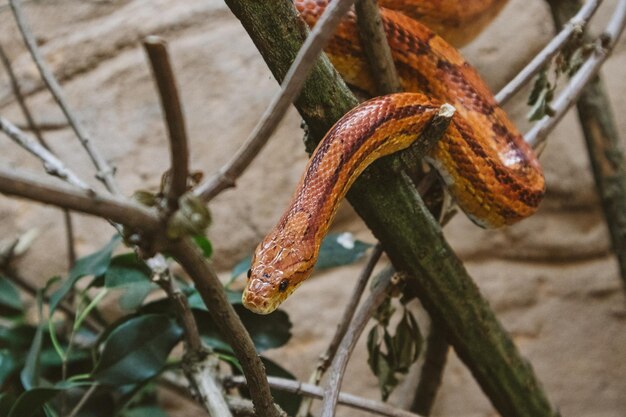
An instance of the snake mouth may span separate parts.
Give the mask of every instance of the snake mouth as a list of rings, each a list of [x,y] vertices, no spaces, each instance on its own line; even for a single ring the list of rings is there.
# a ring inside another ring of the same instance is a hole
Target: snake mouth
[[[278,307],[279,303],[271,301],[267,298],[257,294],[244,290],[242,297],[242,302],[245,308],[257,314],[266,315],[272,313]]]

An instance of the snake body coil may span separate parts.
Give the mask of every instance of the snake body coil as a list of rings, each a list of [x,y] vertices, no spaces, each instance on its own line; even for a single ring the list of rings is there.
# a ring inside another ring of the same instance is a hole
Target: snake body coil
[[[444,102],[451,103],[457,111],[446,133],[425,158],[436,168],[451,194],[468,217],[482,227],[497,227],[513,223],[534,213],[544,194],[544,178],[536,157],[504,112],[498,107],[492,94],[476,72],[453,47],[425,26],[402,13],[382,8],[381,13],[391,49],[404,89],[414,93],[402,93],[375,98],[361,104],[340,119],[314,151],[288,208],[275,227],[259,245],[255,253],[243,298],[244,306],[262,315],[271,312],[310,275],[317,258],[321,241],[326,233],[339,203],[360,173],[376,159],[408,147],[416,139]],[[467,31],[460,27],[448,29],[447,35],[458,44],[461,38],[474,35],[506,1],[500,0],[384,0],[381,5],[398,6],[405,12],[415,2],[414,15],[422,17],[430,10],[438,12],[424,18],[436,27],[445,19],[437,6],[443,4],[457,11],[458,22],[471,14],[473,23]],[[372,93],[374,85],[361,48],[354,15],[350,14],[342,22],[326,50],[332,62],[349,84]],[[321,14],[327,2],[322,0],[296,0],[295,4],[305,21],[312,26]]]

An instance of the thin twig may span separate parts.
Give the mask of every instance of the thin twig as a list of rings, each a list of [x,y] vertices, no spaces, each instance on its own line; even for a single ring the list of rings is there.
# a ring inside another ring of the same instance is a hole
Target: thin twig
[[[189,155],[188,142],[181,102],[179,96],[173,69],[171,65],[166,43],[164,39],[156,36],[149,36],[144,39],[143,44],[150,61],[152,71],[159,93],[162,107],[168,126],[170,150],[170,165],[165,192],[169,207],[173,209],[177,208],[178,198],[186,192],[189,173]]]
[[[400,409],[391,406],[387,404],[346,393],[340,392],[338,402],[343,405],[360,410],[366,411],[388,417],[420,417],[419,415]],[[292,380],[271,376],[268,377],[269,385],[275,389],[292,393],[299,395],[308,396],[319,399],[323,398],[323,389],[314,385]],[[225,383],[235,386],[246,386],[246,379],[242,376],[233,376],[226,378]]]
[[[336,0],[329,4],[302,46],[281,85],[281,91],[276,95],[247,139],[227,164],[223,166],[215,176],[202,183],[196,189],[194,193],[205,201],[209,201],[222,191],[235,186],[236,181],[262,149],[294,100],[298,95],[318,57],[332,35],[342,16],[348,11],[354,0]]]
[[[582,31],[602,2],[602,0],[587,0],[576,15],[565,24],[562,29],[512,80],[496,94],[495,99],[501,105],[508,101],[514,95],[536,74],[545,66],[547,62],[555,56],[564,46],[572,36]]]
[[[76,417],[83,407],[95,392],[98,387],[98,384],[94,383],[83,395],[80,400],[73,409],[68,416],[69,417]]]
[[[93,144],[89,136],[71,110],[69,105],[59,84],[43,58],[34,37],[29,28],[21,8],[20,0],[9,0],[18,28],[44,82],[64,114],[76,135],[87,152],[98,172],[96,177],[102,181],[110,192],[114,194],[120,194],[113,176],[114,170],[100,154]]]
[[[626,162],[617,127],[614,114],[604,83],[598,73],[585,88],[576,105],[579,119],[587,149],[594,179],[611,240],[612,249],[618,262],[621,277],[626,291]],[[568,1],[548,0],[554,23],[557,28],[570,17],[579,1]],[[582,41],[588,40],[586,35]]]
[[[392,267],[388,267],[377,276],[374,288],[355,316],[339,346],[337,354],[332,362],[328,379],[324,388],[324,399],[322,404],[321,417],[331,417],[335,415],[335,410],[339,396],[341,385],[348,361],[355,346],[362,332],[369,321],[378,308],[386,298],[394,286],[394,280],[391,279],[394,275],[394,271]]]
[[[249,390],[257,412],[259,416],[275,417],[279,416],[272,399],[263,364],[260,359],[249,335],[231,304],[227,300],[222,284],[213,269],[190,239],[184,238],[170,244],[169,250],[192,279],[205,304],[210,307],[209,312],[220,333],[227,339],[241,365],[245,376],[250,383]]]
[[[138,229],[145,232],[156,230],[160,225],[159,219],[153,211],[145,207],[119,197],[99,195],[93,192],[87,192],[73,188],[51,181],[47,178],[34,175],[29,172],[23,170],[0,167],[0,193],[25,198],[42,203],[48,204],[97,216]]]
[[[55,176],[85,191],[93,192],[92,188],[78,177],[72,170],[68,168],[53,154],[41,144],[27,135],[4,117],[0,116],[0,131],[2,131],[19,145],[28,151],[42,161],[45,169],[48,174]]]
[[[383,252],[382,245],[378,242],[374,248],[354,287],[352,294],[345,308],[332,340],[324,353],[320,355],[316,368],[309,379],[309,382],[317,386],[321,380],[328,367],[332,361],[343,338],[348,329],[371,275]],[[295,417],[306,417],[309,413],[312,403],[312,398],[304,398]]]
[[[381,95],[395,93],[402,91],[401,83],[392,57],[392,53],[388,43],[379,8],[376,0],[356,0],[355,5],[355,10],[357,17],[357,23],[365,55],[370,68],[370,72],[377,86],[377,93]]]
[[[623,30],[626,23],[626,0],[620,0],[616,6],[611,19],[604,32],[596,41],[594,51],[572,78],[556,100],[551,105],[553,112],[553,116],[546,116],[536,123],[533,127],[525,136],[525,140],[534,147],[539,149],[539,154],[543,148],[547,136],[554,128],[582,93],[585,87],[589,82],[598,72],[604,62],[609,56],[613,49]]]
[[[10,61],[4,51],[0,44],[0,58],[5,68],[8,75],[15,98],[26,120],[27,124],[36,138],[42,146],[49,150],[52,150],[43,137],[43,136],[28,107],[26,104],[25,99],[20,89],[18,80],[14,72]]]
[[[0,60],[2,61],[10,80],[13,92],[17,102],[23,114],[29,128],[42,146],[51,152],[54,153],[44,138],[39,126],[35,121],[22,93],[16,76],[14,72],[10,61],[6,55],[0,44]],[[63,209],[63,213],[66,235],[68,262],[71,268],[76,259],[75,246],[75,241],[73,229],[72,217],[68,210]]]

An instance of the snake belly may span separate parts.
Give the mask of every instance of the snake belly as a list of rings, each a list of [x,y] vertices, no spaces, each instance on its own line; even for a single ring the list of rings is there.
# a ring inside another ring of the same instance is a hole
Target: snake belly
[[[493,228],[511,224],[531,215],[536,211],[545,191],[544,177],[536,156],[504,112],[498,107],[492,94],[475,70],[466,62],[457,50],[424,25],[400,12],[381,8],[383,22],[403,88],[408,92],[378,97],[362,103],[340,119],[321,141],[312,156],[285,213],[256,249],[248,275],[248,282],[243,294],[243,303],[250,310],[260,314],[267,314],[275,310],[311,273],[317,259],[321,242],[327,232],[339,203],[360,173],[376,159],[406,148],[419,138],[421,131],[437,112],[442,103],[449,103],[457,110],[445,134],[425,158],[438,172],[452,196],[467,216],[479,226]],[[325,51],[348,84],[374,94],[374,84],[361,47],[354,14],[350,13],[341,23]],[[411,3],[435,5],[439,3],[467,3],[476,14],[480,3],[485,4],[484,15],[493,16],[487,9],[501,7],[502,0],[470,0],[466,2],[447,0],[382,0],[380,4]],[[323,0],[296,0],[295,4],[304,20],[312,27],[328,2]]]

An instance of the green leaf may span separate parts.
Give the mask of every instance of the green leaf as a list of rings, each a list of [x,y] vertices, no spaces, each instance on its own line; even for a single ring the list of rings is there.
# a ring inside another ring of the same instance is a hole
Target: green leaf
[[[20,374],[21,381],[23,386],[26,390],[39,386],[40,366],[40,355],[43,339],[43,331],[47,324],[42,322],[37,328],[26,359],[25,365]]]
[[[193,237],[193,239],[195,243],[201,250],[205,258],[210,258],[213,252],[212,244],[211,243],[206,236],[202,235],[198,235]]]
[[[105,287],[112,288],[122,289],[123,292],[119,300],[120,307],[126,310],[133,310],[139,307],[147,296],[157,286],[151,282],[151,270],[133,253],[128,253],[112,258],[109,266],[104,276],[105,280]]]
[[[41,387],[28,390],[21,394],[13,405],[9,413],[8,417],[28,417],[32,416],[42,409],[44,405],[60,392],[64,389],[56,387]]]
[[[4,276],[0,275],[0,307],[8,308],[11,313],[21,313],[23,309],[23,305],[21,301],[20,296],[18,291],[12,282]]]
[[[287,314],[283,310],[278,310],[268,315],[263,316],[255,314],[246,309],[240,304],[235,304],[234,307],[251,337],[258,352],[262,352],[269,349],[280,347],[287,343],[291,336],[291,329],[292,325]],[[203,341],[213,348],[228,351],[232,351],[218,330],[205,308],[201,310],[195,309],[193,311],[196,318]]]
[[[122,385],[136,383],[152,377],[161,371],[171,350],[180,339],[182,335],[182,330],[173,319],[165,315],[154,314],[136,317],[124,322],[111,332],[105,343],[103,352],[92,374],[98,382],[111,385]]]
[[[361,258],[369,248],[374,245],[355,239],[351,233],[343,232],[345,233],[329,233],[324,239],[320,247],[319,256],[315,268],[319,270],[339,266],[350,264]]]
[[[145,264],[145,263],[138,259],[135,253],[128,253],[113,257],[108,265],[104,273],[105,281],[105,286],[108,288],[115,288],[125,286],[139,282],[150,282],[151,278],[151,271]]]
[[[98,251],[82,258],[78,259],[69,274],[68,279],[64,282],[60,288],[51,295],[49,304],[50,314],[54,312],[60,302],[75,285],[79,279],[89,275],[98,276],[105,274],[110,263],[113,250],[117,247],[121,240],[120,235],[115,235],[105,246]]]

